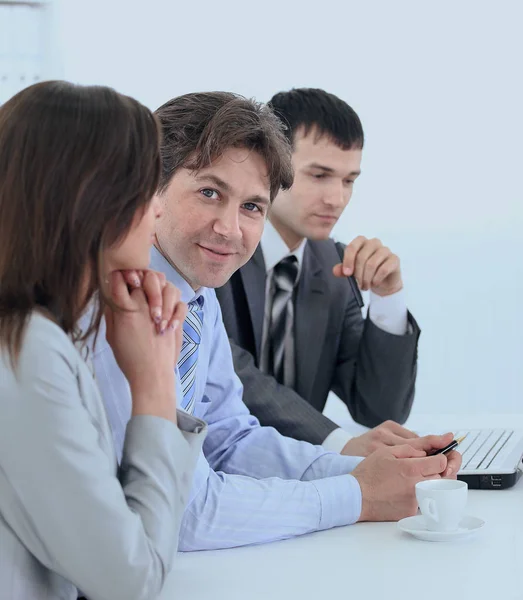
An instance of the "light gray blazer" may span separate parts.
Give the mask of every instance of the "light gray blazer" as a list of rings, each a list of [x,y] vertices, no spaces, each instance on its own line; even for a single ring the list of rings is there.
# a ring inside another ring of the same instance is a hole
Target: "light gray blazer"
[[[5,352],[0,351],[0,600],[69,600],[77,597],[77,588],[91,600],[153,600],[160,592],[176,553],[179,526],[192,481],[192,474],[206,431],[204,422],[178,412],[178,427],[168,420],[150,416],[133,417],[128,424],[121,466],[119,470],[103,403],[89,367],[69,338],[56,324],[35,312],[29,323],[16,376]]]

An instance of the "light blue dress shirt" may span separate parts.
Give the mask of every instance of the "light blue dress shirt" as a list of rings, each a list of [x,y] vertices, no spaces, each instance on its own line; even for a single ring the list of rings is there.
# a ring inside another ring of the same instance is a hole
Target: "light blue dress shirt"
[[[328,452],[321,447],[282,436],[274,428],[261,426],[242,401],[243,387],[235,373],[228,339],[214,290],[202,287],[196,294],[186,281],[174,270],[157,250],[153,248],[151,268],[165,273],[167,279],[180,289],[183,302],[190,302],[201,295],[204,300],[204,316],[196,379],[194,415],[208,423],[208,433],[198,462],[188,505],[183,518],[180,534],[179,549],[185,551],[225,548],[280,540],[311,532],[354,523],[361,514],[361,491],[357,480],[349,474],[362,459]],[[131,399],[129,387],[102,332],[92,356],[97,379],[105,402],[118,454],[122,450],[126,427],[131,415]],[[177,398],[182,398],[180,384],[177,380]]]

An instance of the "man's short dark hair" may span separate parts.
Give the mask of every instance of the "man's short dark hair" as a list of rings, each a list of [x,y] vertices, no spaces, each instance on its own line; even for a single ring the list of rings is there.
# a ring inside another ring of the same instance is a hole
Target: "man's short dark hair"
[[[267,105],[229,92],[207,92],[187,94],[170,100],[155,111],[163,132],[163,140],[161,145],[162,169],[159,192],[163,192],[169,184],[175,172],[182,167],[197,171],[208,166],[228,149],[232,147],[244,147],[260,154],[266,163],[270,185],[270,195],[271,201],[281,189],[289,189],[293,182],[293,175],[290,144],[284,132],[284,126]]]
[[[343,150],[362,149],[364,144],[364,135],[361,122],[355,111],[345,102],[336,96],[321,89],[309,88],[301,88],[278,93],[270,100],[269,104],[287,127],[286,134],[290,142],[294,143],[294,136],[298,129],[302,129],[305,136],[312,131],[319,137],[326,136]]]

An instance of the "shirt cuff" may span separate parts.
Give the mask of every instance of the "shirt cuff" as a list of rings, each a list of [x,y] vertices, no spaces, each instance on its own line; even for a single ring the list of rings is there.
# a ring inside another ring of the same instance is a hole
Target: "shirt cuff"
[[[356,478],[351,475],[341,475],[339,476],[322,479],[311,482],[316,488],[320,497],[321,511],[319,530],[325,530],[335,527],[349,525],[355,523],[359,518],[361,514],[362,500],[361,488]]]
[[[408,332],[408,315],[404,291],[403,289],[395,293],[384,297],[374,294],[371,290],[369,300],[369,317],[374,325],[387,333],[395,335],[406,335]]]
[[[326,450],[332,452],[341,453],[343,449],[347,443],[352,437],[350,434],[341,428],[337,428],[329,434],[322,444],[322,447]]]

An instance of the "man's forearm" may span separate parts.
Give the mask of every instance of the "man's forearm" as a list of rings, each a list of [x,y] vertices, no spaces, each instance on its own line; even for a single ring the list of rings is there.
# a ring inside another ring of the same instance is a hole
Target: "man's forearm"
[[[212,469],[232,474],[249,476],[259,479],[274,477],[286,480],[295,480],[308,481],[350,473],[359,462],[359,458],[342,456],[332,452],[328,452],[324,448],[283,436],[274,429],[257,425],[240,426],[243,420],[248,421],[248,415],[236,415],[234,420],[237,430],[233,432],[232,424],[227,421],[209,424],[209,433],[204,448],[205,455]],[[217,447],[213,448],[213,442],[220,437],[223,430],[231,434]]]
[[[410,333],[402,336],[390,334],[377,327],[370,319],[366,321],[358,352],[357,360],[341,361],[336,371],[335,384],[332,391],[342,399],[356,422],[368,427],[374,427],[387,420],[403,423],[409,415],[413,400],[416,377],[417,345],[420,331],[414,319],[409,314],[409,325]]]
[[[208,550],[271,542],[289,538],[311,532],[354,523],[358,520],[361,512],[361,492],[358,482],[350,474],[312,481],[282,480],[278,478],[259,479],[213,472],[201,456],[194,481],[192,496],[183,518],[180,536],[179,551]]]

